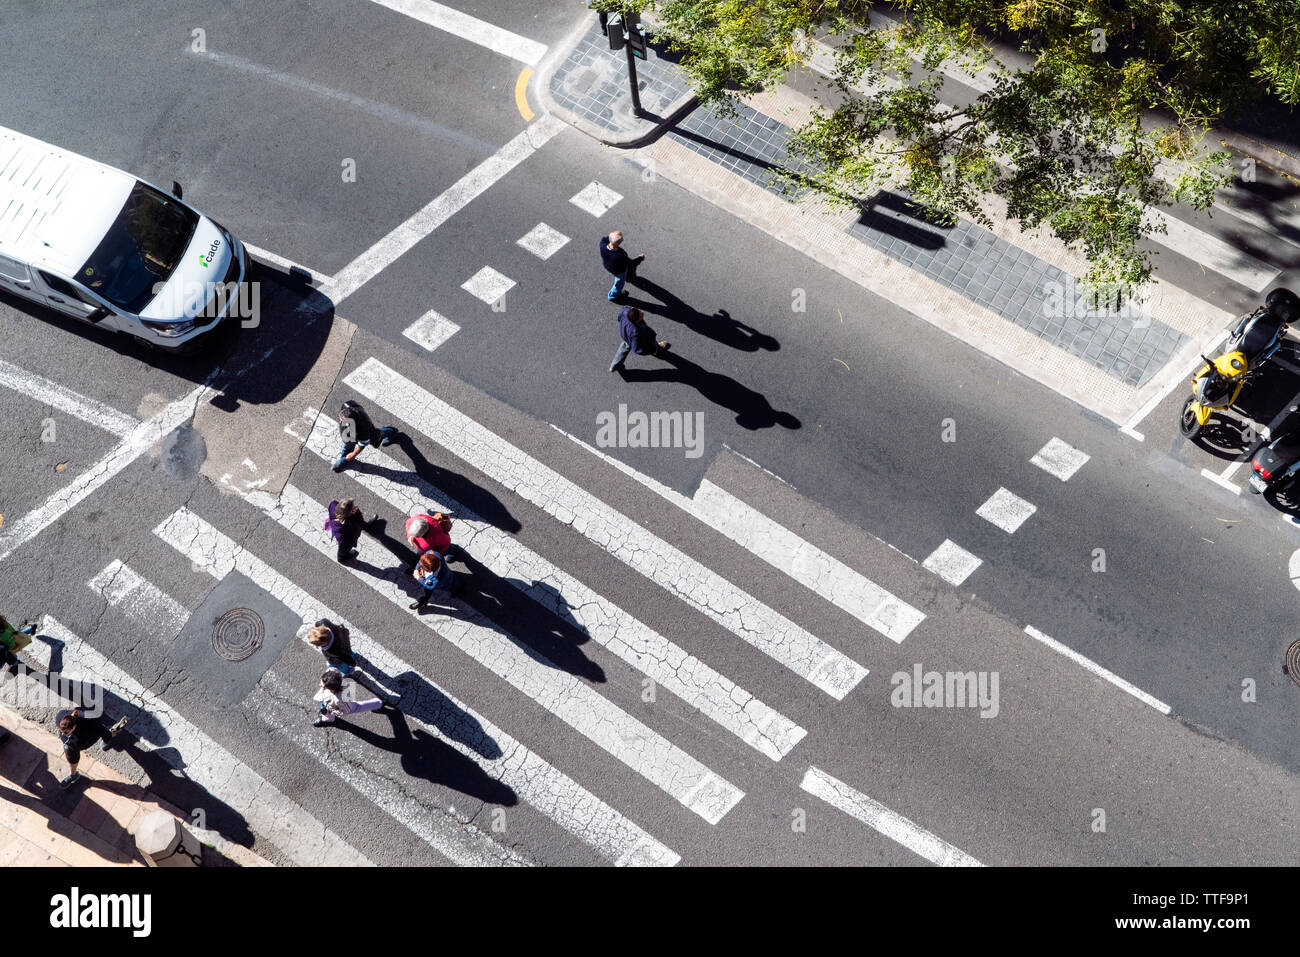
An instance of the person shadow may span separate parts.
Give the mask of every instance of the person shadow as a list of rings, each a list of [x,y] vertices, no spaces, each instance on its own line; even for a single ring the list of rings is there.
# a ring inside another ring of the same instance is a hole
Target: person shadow
[[[727,310],[721,309],[709,316],[693,308],[661,285],[633,273],[627,280],[628,284],[636,286],[660,302],[626,296],[618,301],[623,305],[639,307],[644,313],[662,316],[687,328],[703,337],[710,338],[728,347],[742,351],[777,351],[780,347],[778,340],[732,317]]]
[[[678,382],[695,388],[703,398],[735,413],[734,421],[745,429],[756,430],[780,426],[792,430],[802,428],[802,422],[791,413],[774,409],[765,396],[728,376],[707,370],[676,352],[668,351],[657,358],[673,367],[668,369],[622,369],[618,372],[626,382]]]
[[[422,729],[411,729],[403,713],[395,709],[385,711],[391,725],[392,737],[386,737],[362,725],[339,718],[330,727],[354,736],[370,746],[399,756],[401,768],[408,776],[447,787],[488,804],[509,807],[518,806],[519,800],[514,790],[500,780],[491,776],[475,762],[446,743],[437,739]]]

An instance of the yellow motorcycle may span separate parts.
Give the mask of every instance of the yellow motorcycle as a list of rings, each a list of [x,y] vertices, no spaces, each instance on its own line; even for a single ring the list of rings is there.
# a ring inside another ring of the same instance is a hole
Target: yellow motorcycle
[[[1180,420],[1180,431],[1186,438],[1194,438],[1206,423],[1212,412],[1231,407],[1241,393],[1250,370],[1250,363],[1242,351],[1227,352],[1215,359],[1202,355],[1205,362],[1195,373],[1192,380],[1192,393],[1183,405]]]

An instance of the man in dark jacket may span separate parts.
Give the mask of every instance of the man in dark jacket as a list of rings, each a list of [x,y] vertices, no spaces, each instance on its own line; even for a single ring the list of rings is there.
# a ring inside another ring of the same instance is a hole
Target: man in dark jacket
[[[610,367],[610,372],[621,372],[627,355],[634,350],[635,354],[658,356],[671,347],[668,341],[657,341],[655,331],[648,326],[640,309],[633,307],[624,307],[621,311],[619,317],[622,341]]]
[[[343,403],[338,416],[339,431],[343,443],[341,451],[333,466],[333,471],[337,472],[341,471],[345,463],[355,458],[363,447],[373,444],[383,446],[391,444],[398,430],[392,426],[376,427],[361,405],[353,400],[348,400]]]
[[[604,268],[615,276],[614,283],[607,295],[608,300],[613,301],[623,295],[625,283],[628,277],[645,258],[644,254],[631,258],[622,247],[623,237],[622,231],[614,230],[607,236],[601,237],[599,246]]]
[[[114,736],[128,723],[125,718],[118,721],[112,728],[105,730],[99,720],[82,716],[78,708],[58,712],[55,717],[56,731],[63,744],[65,756],[69,764],[69,775],[59,782],[64,789],[81,779],[78,768],[82,752],[99,742],[101,749],[106,749]]]

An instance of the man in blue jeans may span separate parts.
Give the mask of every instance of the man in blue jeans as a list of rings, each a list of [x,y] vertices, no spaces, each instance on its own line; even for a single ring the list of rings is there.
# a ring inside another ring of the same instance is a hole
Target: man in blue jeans
[[[614,283],[607,295],[608,300],[613,301],[623,295],[625,283],[628,277],[645,258],[644,254],[631,258],[622,247],[623,237],[621,231],[616,230],[600,239],[600,251],[604,268],[615,276]]]
[[[639,355],[659,356],[670,348],[670,343],[666,341],[657,341],[655,331],[648,326],[640,309],[633,307],[624,307],[619,314],[621,343],[610,367],[609,372],[622,372],[627,355],[634,351]]]
[[[333,472],[340,472],[348,461],[355,459],[363,447],[373,444],[384,446],[390,444],[398,432],[394,426],[376,427],[360,404],[351,399],[343,403],[338,416],[339,431],[343,443],[341,451],[333,466]]]

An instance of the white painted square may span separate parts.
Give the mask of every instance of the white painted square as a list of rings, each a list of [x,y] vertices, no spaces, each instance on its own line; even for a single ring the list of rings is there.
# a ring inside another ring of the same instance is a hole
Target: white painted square
[[[432,351],[445,342],[461,328],[435,310],[431,310],[403,331],[403,335],[428,351]]]
[[[622,195],[594,180],[571,198],[570,202],[597,218],[601,216],[623,199]]]
[[[922,564],[926,568],[954,586],[959,586],[982,564],[982,560],[949,540],[945,540]]]
[[[1089,455],[1074,448],[1058,438],[1054,437],[1031,459],[1031,463],[1041,468],[1063,481],[1067,481],[1090,459]]]
[[[985,519],[1008,533],[1014,533],[1036,510],[1036,506],[1003,488],[999,488],[977,511],[977,515]]]
[[[463,289],[490,305],[496,304],[516,283],[496,270],[485,266],[477,273],[461,285]]]
[[[570,241],[568,237],[543,222],[539,222],[534,228],[516,242],[517,244],[543,260],[549,259],[552,255]]]

